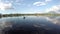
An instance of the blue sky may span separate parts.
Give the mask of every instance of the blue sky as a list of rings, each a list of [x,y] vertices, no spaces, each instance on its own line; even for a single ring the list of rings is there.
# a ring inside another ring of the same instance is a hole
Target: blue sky
[[[45,13],[50,11],[59,12],[60,10],[60,0],[0,0],[0,13],[4,14],[17,13]]]

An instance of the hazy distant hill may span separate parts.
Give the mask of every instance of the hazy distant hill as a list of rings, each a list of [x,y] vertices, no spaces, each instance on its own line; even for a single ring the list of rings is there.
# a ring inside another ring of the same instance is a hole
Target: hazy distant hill
[[[51,11],[47,13],[54,14],[58,14],[58,13],[54,11]]]

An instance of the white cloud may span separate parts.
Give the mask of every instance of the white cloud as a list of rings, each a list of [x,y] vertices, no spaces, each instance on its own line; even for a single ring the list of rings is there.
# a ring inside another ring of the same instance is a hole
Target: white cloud
[[[1,0],[0,1],[1,3]]]
[[[32,4],[36,6],[42,6],[47,4],[44,2],[36,2]]]
[[[25,1],[23,0],[16,0],[15,2],[19,3]]]
[[[4,10],[3,11],[5,10],[12,9],[12,3],[6,3],[0,2],[0,10]]]
[[[46,11],[50,12],[49,11],[59,12],[60,10],[60,5],[55,5],[57,6],[52,6],[52,7],[46,10]]]
[[[19,2],[21,0],[17,0],[14,2]]]
[[[53,0],[45,0],[45,2],[49,2]]]
[[[34,4],[32,5],[41,6],[48,4],[48,2],[53,1],[51,0],[46,0],[42,2],[40,2],[40,1],[32,3]]]

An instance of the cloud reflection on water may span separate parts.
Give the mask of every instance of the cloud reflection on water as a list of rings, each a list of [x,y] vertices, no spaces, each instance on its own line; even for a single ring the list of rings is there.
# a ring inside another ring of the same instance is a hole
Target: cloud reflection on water
[[[60,24],[60,17],[54,17],[56,18],[49,17],[47,17],[45,18],[55,24]]]
[[[3,29],[7,27],[12,28],[12,26],[16,28],[19,27],[23,27],[24,30],[24,28],[27,29],[25,28],[29,29],[33,27],[32,26],[36,28],[42,28],[46,30],[52,30],[53,29],[54,31],[54,28],[58,28],[54,25],[60,25],[60,17],[47,17],[43,16],[45,17],[41,16],[39,17],[33,16],[35,17],[31,16],[33,17],[30,16],[29,17],[25,17],[21,18],[23,17],[19,17],[15,18],[17,17],[13,18],[15,17],[11,18],[5,18],[7,19],[3,18],[2,19],[4,20],[1,21],[0,19],[0,29]]]

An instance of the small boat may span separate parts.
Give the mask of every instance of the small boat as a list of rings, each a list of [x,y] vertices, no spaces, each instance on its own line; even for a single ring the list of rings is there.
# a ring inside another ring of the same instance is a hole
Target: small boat
[[[26,17],[23,17],[24,20]]]

